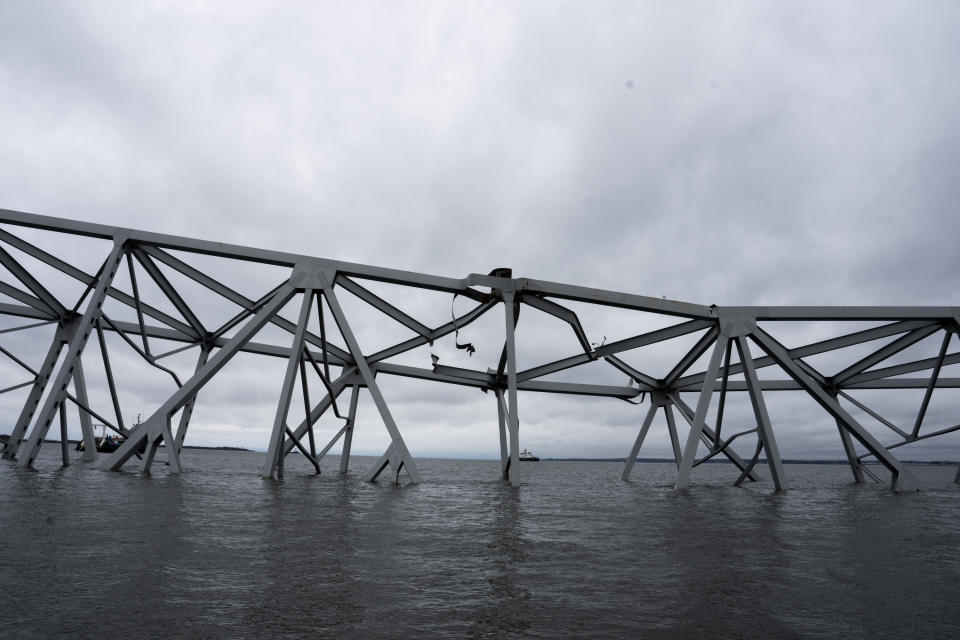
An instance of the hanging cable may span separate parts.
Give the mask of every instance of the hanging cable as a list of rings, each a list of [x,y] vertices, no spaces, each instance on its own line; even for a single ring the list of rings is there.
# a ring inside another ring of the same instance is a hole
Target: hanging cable
[[[472,356],[476,349],[472,343],[467,343],[461,344],[458,339],[459,333],[459,329],[457,325],[457,319],[454,312],[454,303],[459,293],[455,293],[451,302],[451,316],[455,331],[455,345],[457,349],[466,350],[469,356]]]

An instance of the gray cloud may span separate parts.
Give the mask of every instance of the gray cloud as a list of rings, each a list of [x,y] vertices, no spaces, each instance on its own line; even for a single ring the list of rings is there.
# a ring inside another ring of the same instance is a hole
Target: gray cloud
[[[510,265],[520,275],[699,302],[725,304],[955,304],[960,258],[955,250],[960,95],[951,70],[960,50],[958,6],[948,2],[772,5],[752,2],[632,6],[619,3],[513,4],[359,3],[346,7],[300,4],[190,5],[65,2],[0,6],[0,117],[0,207],[454,276]],[[413,450],[457,454],[497,450],[493,401],[472,390],[437,391],[424,384],[388,380],[383,384]],[[642,413],[627,404],[525,394],[521,406],[525,442],[548,455],[624,455]],[[205,393],[191,437],[263,447],[279,382],[243,360]],[[775,395],[770,404],[785,457],[842,455],[829,422],[813,405]],[[567,328],[525,310],[521,325],[520,359],[531,364],[568,355],[577,349]],[[446,364],[495,367],[503,322],[497,311],[463,332],[483,348],[470,360],[446,342],[432,347]],[[580,307],[592,341],[631,335],[663,321]],[[190,258],[254,298],[284,278],[281,270],[226,268],[207,258]],[[140,379],[131,352],[117,356],[131,402],[147,411],[170,392],[154,375]],[[345,300],[366,350],[390,343],[405,331]],[[94,271],[102,255],[93,243],[56,243],[35,232],[17,232]],[[403,294],[397,304],[440,322],[450,313],[447,296]],[[655,370],[677,355],[649,351],[624,357]],[[213,323],[232,311],[194,294],[201,316]],[[796,343],[827,336],[837,328],[803,327],[789,333]],[[918,456],[956,457],[960,444],[954,437],[935,449],[919,449]],[[879,400],[885,412],[906,417],[914,404]],[[950,410],[931,408],[930,423],[949,426]],[[422,348],[403,361],[428,367],[430,349]],[[651,455],[668,455],[669,444],[651,433]],[[9,423],[19,395],[0,396]],[[378,425],[366,442],[373,452],[385,442]],[[282,344],[290,337],[272,330],[261,339]],[[589,381],[623,375],[583,372]]]

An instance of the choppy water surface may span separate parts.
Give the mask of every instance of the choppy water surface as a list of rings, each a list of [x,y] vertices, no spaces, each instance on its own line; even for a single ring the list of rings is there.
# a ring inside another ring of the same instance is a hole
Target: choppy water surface
[[[3,637],[629,637],[805,637],[844,638],[956,637],[960,632],[960,489],[952,484],[954,468],[921,466],[915,472],[935,488],[921,493],[892,494],[876,484],[853,486],[845,466],[786,465],[791,491],[772,495],[769,482],[738,489],[728,486],[737,475],[729,464],[698,467],[691,491],[674,492],[672,464],[637,464],[632,482],[620,482],[616,463],[543,462],[524,466],[528,484],[515,489],[497,479],[497,462],[419,460],[425,482],[419,485],[369,484],[354,476],[336,479],[337,458],[327,461],[324,476],[312,476],[302,459],[291,458],[282,484],[258,477],[263,453],[185,451],[186,473],[169,476],[161,466],[153,475],[102,472],[79,462],[59,470],[57,445],[47,445],[34,472],[0,461],[0,588]],[[359,473],[373,460],[353,458]]]

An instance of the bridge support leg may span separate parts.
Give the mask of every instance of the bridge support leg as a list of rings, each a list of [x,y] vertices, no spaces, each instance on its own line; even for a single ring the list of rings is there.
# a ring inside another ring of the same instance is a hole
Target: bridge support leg
[[[680,448],[679,439],[673,411],[671,404],[668,402],[663,405],[664,413],[666,418],[671,445],[673,450],[676,468],[679,470],[681,464],[682,456]]]
[[[854,478],[854,483],[864,483],[865,481],[863,470],[856,454],[852,439],[849,433],[843,426],[838,418],[836,422],[844,450]]]
[[[169,415],[164,421],[162,427],[162,440],[166,443],[165,450],[167,454],[168,463],[172,473],[179,473],[183,470],[180,463],[179,450],[172,432]]]
[[[14,459],[30,424],[52,374],[64,344],[64,329],[58,326],[51,344],[40,368],[12,432],[7,446],[3,453],[3,458]]]
[[[710,361],[701,391],[693,421],[691,425],[678,474],[676,485],[676,489],[685,489],[689,487],[691,473],[698,446],[704,430],[704,425],[718,374],[722,357],[726,346],[726,340],[717,340]]]
[[[78,406],[78,411],[84,445],[84,449],[82,460],[88,462],[97,460],[97,451],[94,431],[91,419],[89,414]],[[87,394],[87,391],[82,363],[82,358],[78,357],[76,361],[76,368],[74,372],[73,382],[76,397],[80,404],[87,407],[90,406]]]
[[[749,347],[745,336],[741,335],[736,338],[737,347],[745,376],[750,397],[758,427],[758,434],[763,444],[775,489],[780,492],[786,489],[783,467],[779,452],[767,411]]]
[[[340,463],[340,472],[341,476],[346,475],[348,471],[350,455],[351,455],[352,440],[357,411],[360,388],[359,385],[353,385],[352,388],[348,416],[348,424],[345,430]]]
[[[500,470],[502,479],[509,479],[509,473],[511,462],[506,425],[507,421],[507,411],[503,391],[500,389],[495,389],[495,396],[497,404],[500,448]]]
[[[169,415],[161,416],[155,414],[140,428],[145,428],[148,434],[146,444],[145,454],[142,458],[140,468],[141,473],[150,473],[151,468],[160,444],[165,442],[165,450],[171,473],[180,473],[182,469],[179,457],[179,451],[176,445],[176,441],[171,431]]]
[[[62,402],[59,408],[61,450],[62,464],[64,467],[69,466],[70,462],[69,457],[69,446],[67,428],[66,405]]]
[[[346,319],[332,285],[324,290],[324,292],[329,308],[355,362],[358,370],[371,395],[385,425],[392,439],[392,443],[384,455],[366,476],[366,480],[373,481],[378,477],[388,462],[392,467],[398,479],[400,466],[405,467],[412,482],[421,482],[421,476],[408,450],[372,372]]]
[[[68,346],[67,354],[41,410],[29,438],[26,451],[18,457],[18,466],[25,467],[32,466],[50,426],[53,418],[65,398],[67,386],[73,377],[77,362],[93,329],[94,322],[98,318],[109,287],[125,252],[124,243],[117,241],[107,259],[82,317],[78,320]]]
[[[625,466],[621,475],[621,480],[628,480],[638,454],[649,429],[659,407],[651,400],[651,404],[647,412],[637,437],[626,460]]]
[[[122,435],[126,435],[127,431],[124,425],[119,399],[110,362],[108,350],[102,327],[102,322],[99,320],[94,324],[97,332],[103,366],[110,393],[116,419],[116,424],[117,428]]]
[[[175,433],[176,447],[179,454],[182,450],[183,444],[196,402],[197,394],[193,394],[182,410],[176,434]],[[197,363],[195,368],[194,375],[201,370],[208,360],[211,348],[205,345],[201,345]]]
[[[521,481],[519,470],[519,430],[516,363],[515,332],[516,321],[514,305],[514,293],[504,291],[503,296],[505,314],[507,369],[507,395],[508,399],[507,422],[509,430],[510,452],[510,461],[509,478],[512,485],[518,486]]]
[[[302,355],[308,320],[312,306],[314,294],[312,289],[305,289],[303,296],[299,318],[293,341],[279,398],[267,454],[262,473],[263,477],[272,477],[275,469],[279,478],[283,478],[283,462],[286,452],[284,447],[287,427],[286,420],[291,403],[293,388],[299,369]]]

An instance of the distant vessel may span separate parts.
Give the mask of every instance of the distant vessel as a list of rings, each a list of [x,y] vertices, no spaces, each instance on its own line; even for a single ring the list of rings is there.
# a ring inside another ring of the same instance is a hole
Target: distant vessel
[[[540,459],[527,449],[523,449],[519,455],[519,461],[539,461]]]

